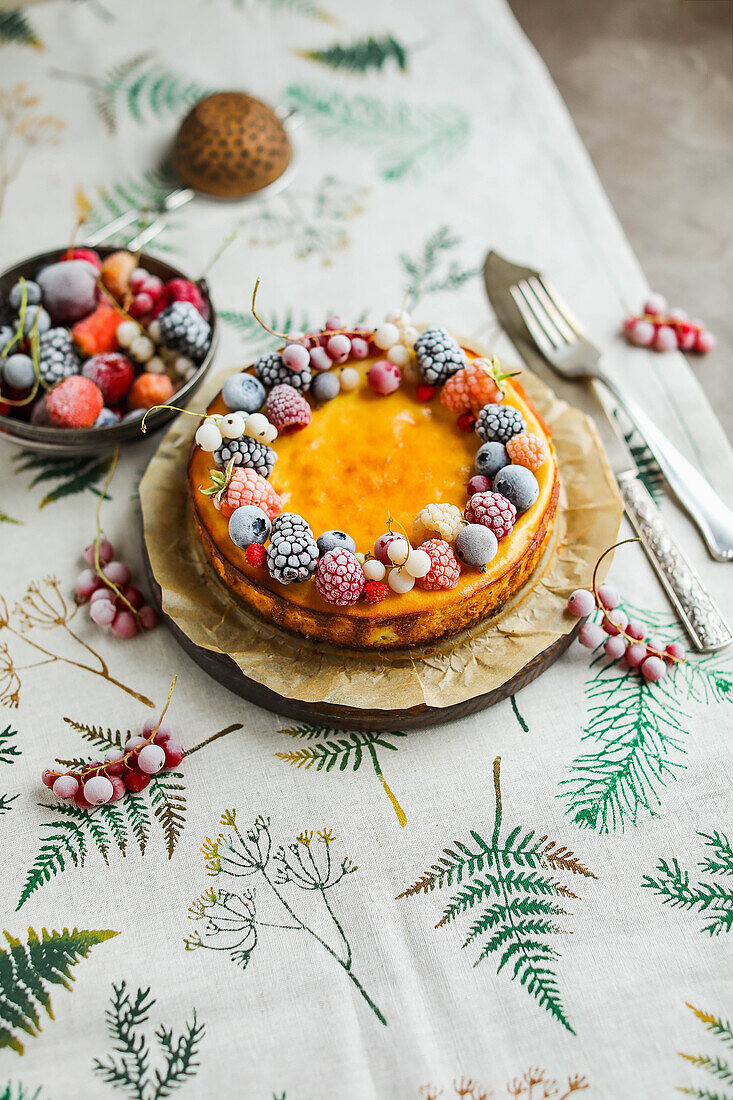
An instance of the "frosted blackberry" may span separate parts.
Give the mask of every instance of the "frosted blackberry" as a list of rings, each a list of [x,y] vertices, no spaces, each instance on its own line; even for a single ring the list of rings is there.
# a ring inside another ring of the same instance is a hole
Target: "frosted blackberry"
[[[298,371],[291,370],[284,362],[281,355],[275,351],[261,356],[255,361],[254,366],[255,375],[268,389],[285,383],[301,393],[305,393],[310,389],[312,376],[310,364]]]
[[[505,445],[514,436],[526,430],[526,423],[519,411],[512,406],[501,404],[487,404],[480,412],[474,429],[483,442],[498,442]]]
[[[442,384],[459,370],[467,366],[466,356],[461,348],[443,327],[433,327],[424,331],[415,341],[414,350],[421,376],[426,383],[433,385]]]
[[[80,373],[81,367],[81,361],[76,351],[71,333],[63,327],[56,327],[40,334],[39,339],[39,372],[42,382],[50,386],[72,375]]]
[[[319,552],[310,527],[302,517],[294,513],[282,513],[274,520],[267,552],[267,567],[272,577],[284,584],[306,581],[315,572],[319,558]]]
[[[218,468],[225,468],[232,459],[235,466],[247,467],[255,470],[260,476],[267,479],[271,474],[277,459],[277,454],[273,449],[257,440],[244,435],[234,439],[225,439],[220,447],[212,453]]]
[[[157,319],[160,333],[160,341],[165,347],[191,359],[195,363],[200,363],[204,358],[209,347],[211,339],[211,330],[208,323],[190,302],[176,301],[160,313]]]

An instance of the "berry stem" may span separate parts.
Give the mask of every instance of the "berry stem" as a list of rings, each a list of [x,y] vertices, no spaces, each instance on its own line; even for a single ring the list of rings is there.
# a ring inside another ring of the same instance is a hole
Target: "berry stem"
[[[99,546],[103,533],[100,520],[102,504],[107,495],[119,458],[119,446],[116,446],[109,472],[102,490],[99,496],[95,514],[96,534],[94,541],[94,564],[95,572],[123,603],[135,618],[139,620],[139,612],[125,596],[119,586],[108,579],[104,572],[100,561]]]
[[[592,591],[596,601],[596,606],[601,612],[603,617],[612,624],[612,625],[625,640],[630,645],[644,644],[643,640],[635,638],[613,621],[608,610],[603,604],[598,594],[597,577],[599,566],[605,557],[621,546],[631,543],[640,543],[641,539],[638,536],[622,540],[607,548],[598,558],[594,567],[592,578]],[[686,658],[679,658],[665,651],[659,651],[647,645],[647,655],[658,657],[663,660],[671,660],[675,663],[686,663]]]
[[[144,435],[147,431],[146,422],[148,416],[153,412],[160,409],[169,409],[178,413],[184,413],[202,420],[210,417],[215,419],[222,414],[216,414],[200,413],[168,404],[155,405],[146,410],[141,422],[141,431]]]
[[[295,338],[291,338],[290,334],[278,332],[266,324],[259,315],[256,310],[255,305],[257,292],[260,284],[259,276],[256,280],[253,290],[251,306],[251,312],[255,319],[263,329],[272,335],[287,342],[293,341],[297,342],[303,339],[316,338],[323,335],[329,336],[343,334],[349,334],[353,332],[353,329],[331,329],[325,328],[319,332],[308,332],[303,336]],[[363,333],[364,338],[372,338],[375,330],[371,330]]]
[[[239,230],[235,229],[228,234],[218,246],[210,259],[204,267],[196,282],[201,283],[210,273],[212,269],[219,260],[224,252],[236,238]]]
[[[177,680],[177,675],[174,675],[165,704],[157,722],[143,743],[130,750],[117,760],[107,762],[92,769],[96,775],[106,775],[108,767],[112,764],[118,765],[122,763],[123,767],[130,767],[128,762],[131,757],[138,755],[141,749],[152,743],[159,730],[170,703]],[[88,766],[80,768],[80,777],[83,785],[85,773],[90,770]],[[72,774],[68,772],[56,772],[49,769],[49,773],[57,778],[61,775]]]
[[[234,723],[210,736],[186,751],[184,755],[189,756],[218,739],[244,727],[241,723]]]

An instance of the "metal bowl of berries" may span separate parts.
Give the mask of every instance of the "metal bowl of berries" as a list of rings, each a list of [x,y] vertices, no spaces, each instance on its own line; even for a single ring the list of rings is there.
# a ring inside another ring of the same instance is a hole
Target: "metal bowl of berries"
[[[35,255],[0,273],[0,432],[3,438],[28,449],[71,457],[103,451],[143,438],[140,424],[147,409],[146,432],[156,431],[175,416],[201,384],[213,360],[217,339],[217,320],[205,280],[190,280],[183,272],[158,258],[109,247],[52,250]]]

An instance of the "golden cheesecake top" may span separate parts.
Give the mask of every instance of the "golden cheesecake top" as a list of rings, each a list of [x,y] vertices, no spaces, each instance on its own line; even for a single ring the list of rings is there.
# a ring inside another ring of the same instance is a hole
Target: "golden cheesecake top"
[[[305,429],[277,438],[272,445],[278,457],[269,481],[283,500],[283,510],[303,515],[316,537],[331,529],[346,531],[355,541],[357,552],[372,553],[375,540],[386,531],[391,516],[395,532],[403,526],[411,537],[414,517],[430,503],[453,503],[462,513],[467,501],[467,483],[475,473],[474,458],[481,441],[475,433],[459,429],[456,414],[445,407],[437,395],[429,402],[418,401],[415,384],[403,380],[397,391],[384,397],[373,392],[364,378],[374,359],[355,364],[362,378],[358,387],[313,410],[312,422]],[[551,499],[556,478],[556,461],[548,430],[518,382],[507,379],[505,403],[519,409],[529,430],[546,439],[549,457],[535,474],[539,485],[539,499],[518,519],[512,532],[500,542],[497,555],[483,573],[465,564],[455,590],[426,591],[416,587],[406,594],[391,593],[377,608],[362,601],[345,608],[325,602],[311,581],[284,585],[270,577],[266,569],[248,566],[244,553],[228,537],[228,520],[217,512],[212,499],[196,490],[207,485],[214,464],[212,455],[195,447],[190,464],[190,482],[198,517],[223,558],[244,576],[296,606],[316,608],[326,614],[369,617],[396,612],[411,614],[465,596],[503,576],[529,545]],[[209,412],[228,412],[220,396],[210,405]],[[467,350],[469,361],[476,356]]]

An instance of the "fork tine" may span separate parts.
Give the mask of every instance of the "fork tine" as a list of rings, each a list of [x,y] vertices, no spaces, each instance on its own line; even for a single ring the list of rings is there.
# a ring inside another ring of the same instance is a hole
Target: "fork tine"
[[[532,338],[539,349],[546,357],[551,356],[555,349],[529,307],[517,285],[509,286],[509,291]]]
[[[540,284],[548,297],[549,300],[572,331],[575,337],[585,337],[584,330],[580,322],[573,313],[554,286],[546,277],[540,275],[537,280]]]
[[[544,332],[546,337],[551,343],[555,351],[562,350],[566,345],[566,341],[555,325],[529,282],[523,279],[519,281],[518,287],[535,318]]]
[[[540,278],[534,276],[529,278],[528,282],[561,336],[569,344],[575,343],[579,337],[567,321],[544,286]]]

